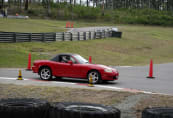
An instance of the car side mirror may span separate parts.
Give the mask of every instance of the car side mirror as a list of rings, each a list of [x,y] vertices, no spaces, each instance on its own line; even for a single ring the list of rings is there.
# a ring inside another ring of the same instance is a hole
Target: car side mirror
[[[68,61],[69,64],[72,65],[73,65],[73,62],[72,61]]]

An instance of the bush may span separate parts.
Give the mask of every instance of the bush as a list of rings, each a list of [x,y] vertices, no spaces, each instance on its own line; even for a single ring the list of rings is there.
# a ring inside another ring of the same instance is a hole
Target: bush
[[[117,18],[119,22],[119,23],[132,24],[137,24],[152,25],[156,25],[169,26],[173,26],[173,17],[171,13],[166,11],[160,11],[149,9],[133,9],[127,10],[129,9],[124,10],[126,9],[119,9],[114,12],[114,22],[117,22]]]
[[[100,9],[96,8],[88,7],[81,6],[77,6],[73,8],[74,15],[75,14],[76,14],[79,20],[80,19],[97,19],[98,18],[100,14],[98,13],[100,13]]]
[[[169,26],[173,26],[173,13],[171,12],[165,11],[161,11],[150,9],[124,9],[106,10],[104,11],[104,15],[102,15],[102,9],[98,7],[99,8],[88,7],[77,5],[73,6],[66,3],[66,2],[58,4],[56,3],[52,3],[51,1],[51,12],[50,17],[53,19],[69,20],[73,19],[78,20],[87,20],[98,21],[111,22],[118,24],[135,24],[154,25]],[[40,17],[42,17],[40,18],[47,16],[47,9],[43,8],[44,7],[40,5],[34,6],[30,5],[30,9],[27,12],[23,11],[21,11],[25,13],[25,15]],[[15,11],[17,13],[16,9],[14,8],[15,9],[10,11]]]

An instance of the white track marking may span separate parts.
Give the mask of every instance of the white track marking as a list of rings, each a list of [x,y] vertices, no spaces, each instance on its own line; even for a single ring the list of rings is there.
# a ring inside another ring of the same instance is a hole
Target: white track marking
[[[0,77],[0,79],[4,79],[13,80],[17,80],[17,78],[4,77]],[[23,80],[29,80],[24,78],[23,78]]]
[[[170,94],[159,93],[155,92],[151,92],[145,91],[134,89],[122,88],[109,86],[97,85],[94,86],[96,87],[105,88],[106,89],[110,89],[119,91],[123,91],[131,92],[135,93],[133,92],[138,93],[152,94],[165,95],[169,95],[170,97]],[[66,82],[62,82],[52,81],[48,81],[52,83],[57,83],[58,85],[58,83],[63,84],[67,84],[70,85],[68,84],[75,85],[79,85],[81,84]],[[5,77],[0,77],[0,79],[15,80],[17,80],[17,78]],[[33,79],[29,79],[23,78],[23,80],[35,81]],[[47,81],[43,81],[41,82],[45,82]]]
[[[65,82],[61,82],[53,81],[50,83],[56,83],[67,84],[71,84],[75,85],[77,83],[71,83],[67,82],[69,83]]]
[[[106,88],[118,90],[122,90],[123,88],[116,87],[106,86],[98,85],[94,85],[97,87]]]
[[[120,66],[118,67],[129,68],[133,66],[131,66]]]

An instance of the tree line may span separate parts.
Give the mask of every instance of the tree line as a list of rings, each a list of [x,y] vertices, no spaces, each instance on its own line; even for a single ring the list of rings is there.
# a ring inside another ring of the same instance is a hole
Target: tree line
[[[51,6],[51,4],[56,4],[65,3],[69,4],[73,6],[78,5],[90,7],[99,7],[103,9],[121,9],[119,8],[134,9],[148,8],[152,9],[159,10],[173,11],[173,0],[0,0],[0,8],[4,8],[6,6],[10,7],[11,5],[15,5],[19,7],[20,9],[25,8],[23,9],[28,10],[29,6],[29,5],[34,4],[38,4],[43,5],[47,10],[48,8],[48,12],[50,12]]]

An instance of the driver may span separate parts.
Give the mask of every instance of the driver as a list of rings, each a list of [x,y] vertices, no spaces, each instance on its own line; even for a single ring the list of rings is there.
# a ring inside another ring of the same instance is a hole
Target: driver
[[[63,56],[62,58],[62,62],[67,63],[68,63],[68,62],[70,59],[70,57],[68,56]]]

